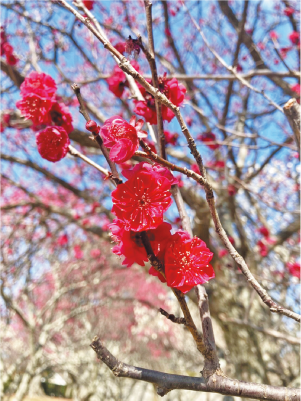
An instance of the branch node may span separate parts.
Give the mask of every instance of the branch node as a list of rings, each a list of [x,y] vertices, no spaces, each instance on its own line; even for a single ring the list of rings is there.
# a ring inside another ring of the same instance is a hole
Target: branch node
[[[172,390],[164,387],[158,387],[157,390],[157,394],[162,397],[167,394],[167,393],[171,391]]]
[[[185,318],[179,317],[174,316],[176,315],[170,314],[163,309],[161,308],[159,308],[159,312],[168,319],[175,323],[180,324],[182,324],[187,325],[186,320]]]

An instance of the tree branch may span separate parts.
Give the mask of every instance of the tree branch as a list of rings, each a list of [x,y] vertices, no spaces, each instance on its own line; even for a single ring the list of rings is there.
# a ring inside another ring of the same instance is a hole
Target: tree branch
[[[212,323],[210,314],[208,296],[205,287],[201,285],[196,285],[195,290],[198,300],[198,304],[202,325],[203,335],[203,339],[206,349],[205,359],[205,363],[204,368],[202,372],[203,377],[206,379],[216,372],[221,372],[220,367],[219,360],[216,352],[216,348],[214,335]]]
[[[284,105],[283,109],[285,114],[294,133],[296,143],[299,154],[300,156],[300,118],[301,108],[299,104],[297,103],[296,99],[291,99]]]
[[[115,358],[103,344],[97,336],[92,341],[91,348],[96,352],[97,358],[107,365],[116,377],[124,377],[156,384],[158,395],[163,396],[173,389],[182,389],[202,392],[219,393],[224,395],[237,396],[244,398],[263,399],[267,401],[299,401],[300,397],[300,389],[296,389],[281,387],[270,386],[261,384],[249,383],[229,379],[225,376],[214,374],[207,382],[202,378],[170,374],[129,365],[122,362]]]

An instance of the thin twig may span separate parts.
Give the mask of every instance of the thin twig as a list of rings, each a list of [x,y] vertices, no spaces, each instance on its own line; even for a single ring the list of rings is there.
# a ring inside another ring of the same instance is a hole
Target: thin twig
[[[144,47],[141,40],[141,48],[145,55],[149,63],[152,75],[152,81],[153,85],[157,90],[159,87],[159,83],[156,62],[155,57],[154,40],[153,36],[152,19],[152,2],[148,0],[144,0],[145,9],[146,15],[146,21],[148,37],[149,51]],[[162,111],[162,107],[160,101],[155,97],[155,103],[157,118],[157,124],[159,141],[159,147],[160,155],[166,160],[165,141],[164,128],[163,124]]]
[[[210,45],[208,41],[200,27],[196,21],[193,17],[183,1],[182,2],[183,8],[186,10],[190,17],[195,27],[198,31],[203,39],[205,44],[210,51],[223,66],[230,72],[244,85],[253,91],[261,95],[271,104],[278,110],[283,113],[283,111],[281,107],[276,103],[267,95],[262,91],[251,85],[248,81],[237,74],[236,69],[231,66],[228,65],[223,59]]]
[[[161,308],[159,308],[159,312],[168,319],[172,321],[173,323],[182,324],[186,325],[186,321],[185,318],[179,317],[174,316],[176,315],[170,314],[163,309]]]
[[[68,151],[72,156],[81,158],[84,161],[88,164],[92,166],[105,175],[107,179],[111,177],[110,176],[109,171],[100,166],[92,160],[81,153],[75,148],[73,146],[69,145],[69,149]]]
[[[234,318],[229,318],[222,314],[218,317],[225,323],[231,325],[233,324],[241,326],[248,327],[265,335],[273,337],[273,338],[285,341],[288,343],[301,346],[300,345],[300,338],[294,337],[288,334],[279,332],[275,330],[262,328],[253,324],[248,321],[238,319]]]
[[[216,348],[212,322],[210,314],[208,296],[205,287],[200,285],[196,285],[195,290],[198,300],[198,304],[202,325],[203,335],[203,339],[206,349],[205,364],[202,373],[204,378],[210,377],[214,373],[220,369],[219,360],[216,352]]]
[[[98,144],[110,167],[112,174],[112,179],[115,181],[116,185],[120,183],[122,183],[122,181],[119,176],[115,163],[110,160],[108,149],[104,146],[103,141],[100,135],[94,132],[93,131],[93,135],[95,140]],[[90,116],[83,99],[80,90],[80,88],[75,82],[71,87],[76,95],[80,105],[80,110],[79,108],[80,113],[84,116],[85,119],[88,123],[91,119]]]

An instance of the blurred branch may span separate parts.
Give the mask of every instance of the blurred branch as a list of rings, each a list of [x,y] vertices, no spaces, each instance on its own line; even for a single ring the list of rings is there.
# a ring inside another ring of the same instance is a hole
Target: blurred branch
[[[237,319],[233,318],[229,318],[224,315],[220,315],[219,317],[224,323],[231,324],[235,324],[241,326],[249,327],[259,332],[277,339],[283,340],[289,343],[299,345],[300,347],[300,339],[296,337],[291,336],[285,333],[281,333],[275,330],[270,329],[266,329],[255,325],[247,321]]]
[[[253,41],[251,36],[244,32],[242,40],[245,45],[249,51],[253,59],[257,69],[262,70],[268,68],[263,59],[256,45]],[[229,5],[228,1],[224,0],[218,0],[218,3],[221,10],[235,30],[238,31],[239,27],[239,22]],[[295,95],[291,88],[289,84],[279,77],[273,76],[268,77],[278,86],[282,88],[285,92],[287,94],[291,97]]]
[[[1,71],[3,71],[15,84],[18,88],[19,88],[25,78],[14,66],[12,66],[5,62],[3,58],[1,58],[0,61],[0,65]]]
[[[253,91],[261,95],[272,105],[278,110],[283,113],[283,111],[281,107],[276,103],[267,95],[261,90],[256,88],[243,78],[238,76],[236,69],[231,66],[229,66],[219,54],[214,50],[212,46],[210,46],[209,42],[198,24],[191,14],[188,9],[184,3],[182,3],[185,10],[186,10],[190,17],[195,27],[198,31],[207,47],[220,63],[229,71],[244,85]]]
[[[78,189],[74,187],[70,184],[62,179],[56,176],[47,170],[41,167],[37,164],[33,162],[28,160],[24,160],[14,156],[6,155],[2,153],[1,158],[6,161],[19,164],[24,166],[29,167],[41,173],[47,178],[54,182],[58,183],[59,184],[73,193],[77,196],[86,200],[89,202],[94,202],[97,200],[89,195],[88,195],[87,191],[83,191]]]
[[[299,104],[297,103],[296,99],[291,99],[284,105],[283,109],[285,114],[294,133],[295,139],[297,146],[299,154],[300,156],[300,118],[301,108]]]

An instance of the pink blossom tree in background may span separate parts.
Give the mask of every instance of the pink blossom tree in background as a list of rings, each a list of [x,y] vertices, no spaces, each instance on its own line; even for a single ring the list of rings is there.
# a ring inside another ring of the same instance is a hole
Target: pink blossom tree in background
[[[2,143],[2,222],[1,323],[2,327],[1,394],[15,401],[21,401],[25,396],[51,394],[79,400],[145,400],[162,395],[168,400],[224,400],[237,399],[296,400],[300,398],[299,361],[299,290],[300,284],[299,229],[300,65],[299,4],[293,1],[110,1],[59,1],[31,2],[8,1],[1,4],[2,18],[1,41],[2,95],[1,127]],[[61,375],[61,386],[51,387],[54,375]]]

